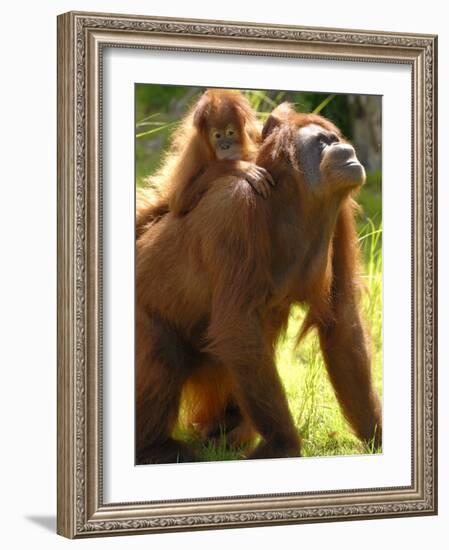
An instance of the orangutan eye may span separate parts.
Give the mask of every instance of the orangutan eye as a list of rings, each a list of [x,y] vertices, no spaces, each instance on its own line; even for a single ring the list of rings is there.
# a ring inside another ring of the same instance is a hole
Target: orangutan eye
[[[218,140],[219,139],[222,137],[220,132],[215,132],[214,134],[214,138]]]
[[[234,131],[233,129],[228,129],[227,132],[227,136],[229,137],[233,136],[235,132]]]
[[[331,144],[339,141],[339,139],[337,135],[333,132],[326,133],[322,132],[317,135],[321,147],[322,149],[326,146],[331,145]]]

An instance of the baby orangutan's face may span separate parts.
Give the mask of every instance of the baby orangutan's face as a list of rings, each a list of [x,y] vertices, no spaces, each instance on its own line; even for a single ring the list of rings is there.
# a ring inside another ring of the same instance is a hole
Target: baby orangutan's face
[[[242,154],[241,139],[239,131],[233,124],[229,124],[225,127],[215,128],[211,128],[209,132],[209,137],[212,148],[215,152],[217,159],[240,160]]]

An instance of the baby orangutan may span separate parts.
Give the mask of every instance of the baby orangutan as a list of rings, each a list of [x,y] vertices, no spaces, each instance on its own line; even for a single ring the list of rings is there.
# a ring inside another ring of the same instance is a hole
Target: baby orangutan
[[[148,180],[149,188],[138,193],[136,219],[136,238],[140,237],[148,225],[170,211],[176,216],[184,215],[193,209],[207,189],[207,185],[198,177],[215,162],[220,172],[245,178],[256,192],[266,199],[270,193],[270,185],[275,185],[272,177],[265,169],[254,164],[261,133],[258,121],[246,98],[240,92],[220,89],[208,89],[200,98],[182,122],[173,137],[171,146],[159,171]]]

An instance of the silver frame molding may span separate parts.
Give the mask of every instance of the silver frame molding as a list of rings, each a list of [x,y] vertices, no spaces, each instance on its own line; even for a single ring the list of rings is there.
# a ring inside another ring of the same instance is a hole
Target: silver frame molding
[[[69,538],[213,528],[223,528],[437,514],[437,155],[437,36],[428,35],[330,29],[104,14],[71,12],[58,16],[58,509],[57,532]],[[412,228],[412,311],[403,313],[412,315],[412,485],[404,487],[233,497],[151,502],[135,503],[104,504],[102,490],[102,256],[102,156],[101,128],[102,52],[104,47],[137,48],[289,57],[408,64],[412,70]]]

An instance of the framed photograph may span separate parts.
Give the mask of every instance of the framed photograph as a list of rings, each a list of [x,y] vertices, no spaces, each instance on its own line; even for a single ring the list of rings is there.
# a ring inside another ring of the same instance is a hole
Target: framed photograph
[[[72,538],[113,535],[437,514],[437,325],[436,144],[437,36],[72,12],[58,16],[58,534]]]

